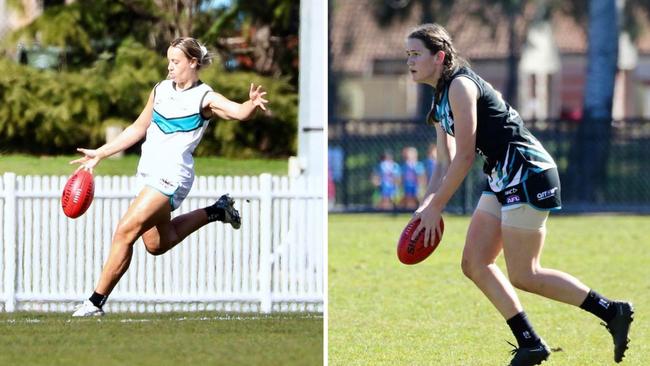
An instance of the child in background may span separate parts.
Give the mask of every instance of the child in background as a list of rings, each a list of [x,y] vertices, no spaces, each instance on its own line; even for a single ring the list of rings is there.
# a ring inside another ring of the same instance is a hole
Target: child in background
[[[427,181],[429,181],[433,175],[435,171],[436,164],[437,158],[437,147],[435,143],[434,144],[430,144],[428,151],[427,157],[424,162],[425,166]]]
[[[377,206],[378,209],[383,210],[391,210],[394,208],[397,191],[397,187],[400,179],[400,166],[394,161],[391,153],[387,151],[382,154],[379,163],[373,172],[372,178],[373,185],[379,189],[380,197],[380,201]]]
[[[423,164],[418,161],[418,152],[416,148],[411,146],[407,146],[402,150],[403,161],[401,169],[403,192],[404,194],[401,201],[401,207],[409,209],[416,209],[419,205],[419,201],[418,197],[420,188],[426,185],[425,169]]]

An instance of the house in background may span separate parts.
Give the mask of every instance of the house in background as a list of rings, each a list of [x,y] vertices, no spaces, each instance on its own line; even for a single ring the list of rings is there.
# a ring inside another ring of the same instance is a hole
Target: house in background
[[[415,26],[421,23],[422,11],[418,4],[414,4],[409,15],[398,17],[385,27],[380,26],[372,11],[373,0],[336,1],[331,14],[331,34],[332,70],[337,90],[337,106],[332,117],[349,118],[417,118],[418,88],[407,72],[404,48],[406,35]],[[587,42],[586,29],[569,16],[558,12],[553,13],[548,20],[536,20],[534,4],[516,19],[515,28],[521,47],[515,52],[519,62],[516,107],[524,118],[542,119],[559,117],[577,120],[581,119],[587,60]],[[474,3],[460,0],[453,5],[443,24],[450,33],[461,56],[468,58],[473,68],[497,89],[504,91],[508,78],[509,34],[504,14],[495,13],[492,18],[495,25],[488,25],[468,15],[467,8]],[[625,32],[619,39],[619,71],[617,75],[613,109],[613,117],[617,119],[633,117],[650,118],[650,26],[646,25],[645,32],[633,43]]]

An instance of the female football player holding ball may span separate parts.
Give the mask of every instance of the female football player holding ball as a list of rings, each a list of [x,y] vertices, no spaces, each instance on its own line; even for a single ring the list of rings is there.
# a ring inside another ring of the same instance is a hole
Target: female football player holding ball
[[[550,349],[535,331],[525,313],[514,288],[519,289],[582,308],[603,320],[614,340],[614,360],[621,362],[628,343],[628,334],[634,311],[630,303],[613,301],[597,293],[569,274],[541,266],[540,260],[546,232],[545,225],[550,210],[561,208],[560,185],[556,163],[541,144],[524,126],[520,116],[491,85],[478,76],[456,52],[450,36],[442,26],[435,24],[424,24],[413,30],[407,37],[407,63],[414,81],[432,86],[436,90],[427,122],[435,126],[437,137],[437,167],[430,181],[425,198],[411,220],[421,219],[421,224],[412,235],[414,239],[423,229],[426,243],[433,239],[443,209],[469,172],[477,153],[483,157],[487,183],[472,217],[468,231],[462,259],[462,270],[485,295],[503,316],[518,342],[510,365],[537,365],[550,356]],[[494,263],[503,250],[508,273],[507,278]]]

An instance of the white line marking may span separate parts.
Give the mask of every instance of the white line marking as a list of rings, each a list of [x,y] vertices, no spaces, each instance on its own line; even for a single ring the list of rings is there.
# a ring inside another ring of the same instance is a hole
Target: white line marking
[[[267,319],[278,320],[308,319],[323,320],[323,315],[310,314],[301,316],[286,317],[269,315],[270,316],[240,316],[236,315],[232,316],[225,315],[209,317],[188,317],[166,318],[118,318],[118,314],[101,317],[94,317],[70,319],[65,319],[66,323],[85,321],[110,322],[131,323],[163,322],[186,321],[246,321],[250,320],[254,321]],[[49,321],[59,321],[64,319],[58,319],[54,318],[48,319],[24,318],[26,319],[8,319],[0,320],[0,324],[20,324],[25,323],[29,324],[36,323],[45,323]]]

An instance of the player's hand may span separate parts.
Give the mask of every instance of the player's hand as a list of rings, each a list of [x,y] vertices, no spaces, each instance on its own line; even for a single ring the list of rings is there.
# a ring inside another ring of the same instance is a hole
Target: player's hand
[[[253,83],[251,83],[249,93],[249,98],[252,103],[255,107],[258,107],[266,112],[266,104],[269,101],[263,98],[268,92],[261,90],[262,86],[258,84],[257,88]]]
[[[436,208],[432,203],[433,194],[423,202],[423,203],[415,212],[409,223],[409,224],[415,220],[420,219],[420,223],[415,229],[410,239],[415,241],[422,230],[424,230],[424,246],[427,247],[434,244],[434,240],[435,236],[440,237],[441,233],[440,226],[439,226],[441,215],[441,209]]]
[[[102,158],[96,149],[91,149],[77,148],[77,151],[85,155],[83,157],[69,162],[69,164],[80,164],[76,171],[83,170],[81,169],[88,171],[92,174],[94,168],[98,165]]]

